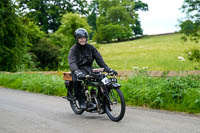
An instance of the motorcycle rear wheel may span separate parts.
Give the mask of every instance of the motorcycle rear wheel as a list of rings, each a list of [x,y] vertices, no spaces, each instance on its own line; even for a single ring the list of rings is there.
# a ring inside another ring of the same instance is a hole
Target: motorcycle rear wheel
[[[119,88],[115,89],[117,88],[113,89],[110,90],[108,95],[110,99],[111,103],[106,104],[105,109],[108,117],[113,121],[117,122],[121,120],[124,116],[125,112],[125,107],[126,109],[124,97],[120,89]]]
[[[80,115],[85,111],[81,109],[77,100],[72,100],[74,101],[70,101],[70,105],[74,113]]]

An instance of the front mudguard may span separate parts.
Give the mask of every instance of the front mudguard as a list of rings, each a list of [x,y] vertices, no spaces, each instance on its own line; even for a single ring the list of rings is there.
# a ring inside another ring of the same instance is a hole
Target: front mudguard
[[[113,83],[112,86],[114,88],[120,88],[122,86],[118,83]]]
[[[107,87],[110,88],[117,89],[121,87],[122,86],[118,83],[112,83]]]

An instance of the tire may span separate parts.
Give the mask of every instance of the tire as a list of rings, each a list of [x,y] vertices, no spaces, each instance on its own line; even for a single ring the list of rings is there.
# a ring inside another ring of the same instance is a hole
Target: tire
[[[113,121],[117,122],[121,120],[124,116],[125,112],[125,108],[126,108],[124,97],[120,89],[118,88],[116,89],[112,89],[108,92],[110,93],[108,94],[110,99],[113,104],[112,105],[108,103],[107,105],[106,103],[105,109],[108,117]],[[120,109],[118,113],[116,114],[115,114],[116,112],[114,111],[118,111],[117,107],[118,108]]]
[[[80,115],[85,111],[83,110],[81,110],[79,106],[77,99],[76,101],[70,101],[70,105],[74,113]]]

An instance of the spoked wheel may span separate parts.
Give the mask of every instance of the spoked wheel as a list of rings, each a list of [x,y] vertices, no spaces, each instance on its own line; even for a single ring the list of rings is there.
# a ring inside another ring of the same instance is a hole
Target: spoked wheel
[[[110,104],[108,103],[105,107],[107,115],[111,120],[117,122],[121,120],[124,116],[125,112],[125,102],[124,97],[120,89],[119,88],[117,89],[111,89],[108,94],[109,97],[111,102]]]
[[[81,109],[80,108],[79,104],[77,100],[72,100],[74,101],[70,101],[70,104],[72,109],[75,114],[78,114],[80,115],[85,111]]]

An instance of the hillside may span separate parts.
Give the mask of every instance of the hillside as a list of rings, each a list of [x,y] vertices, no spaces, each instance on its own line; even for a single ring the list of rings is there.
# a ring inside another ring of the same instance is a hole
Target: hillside
[[[123,42],[97,45],[98,49],[102,55],[107,64],[112,68],[118,70],[133,70],[133,67],[148,67],[148,70],[194,70],[197,65],[196,63],[192,62],[190,62],[187,58],[186,51],[191,48],[196,47],[200,47],[200,44],[196,44],[192,42],[184,42],[180,39],[182,35],[180,34],[168,34],[170,35],[148,36],[144,37],[140,39],[129,41]],[[180,61],[178,60],[178,56],[182,56],[187,60],[185,61]]]

